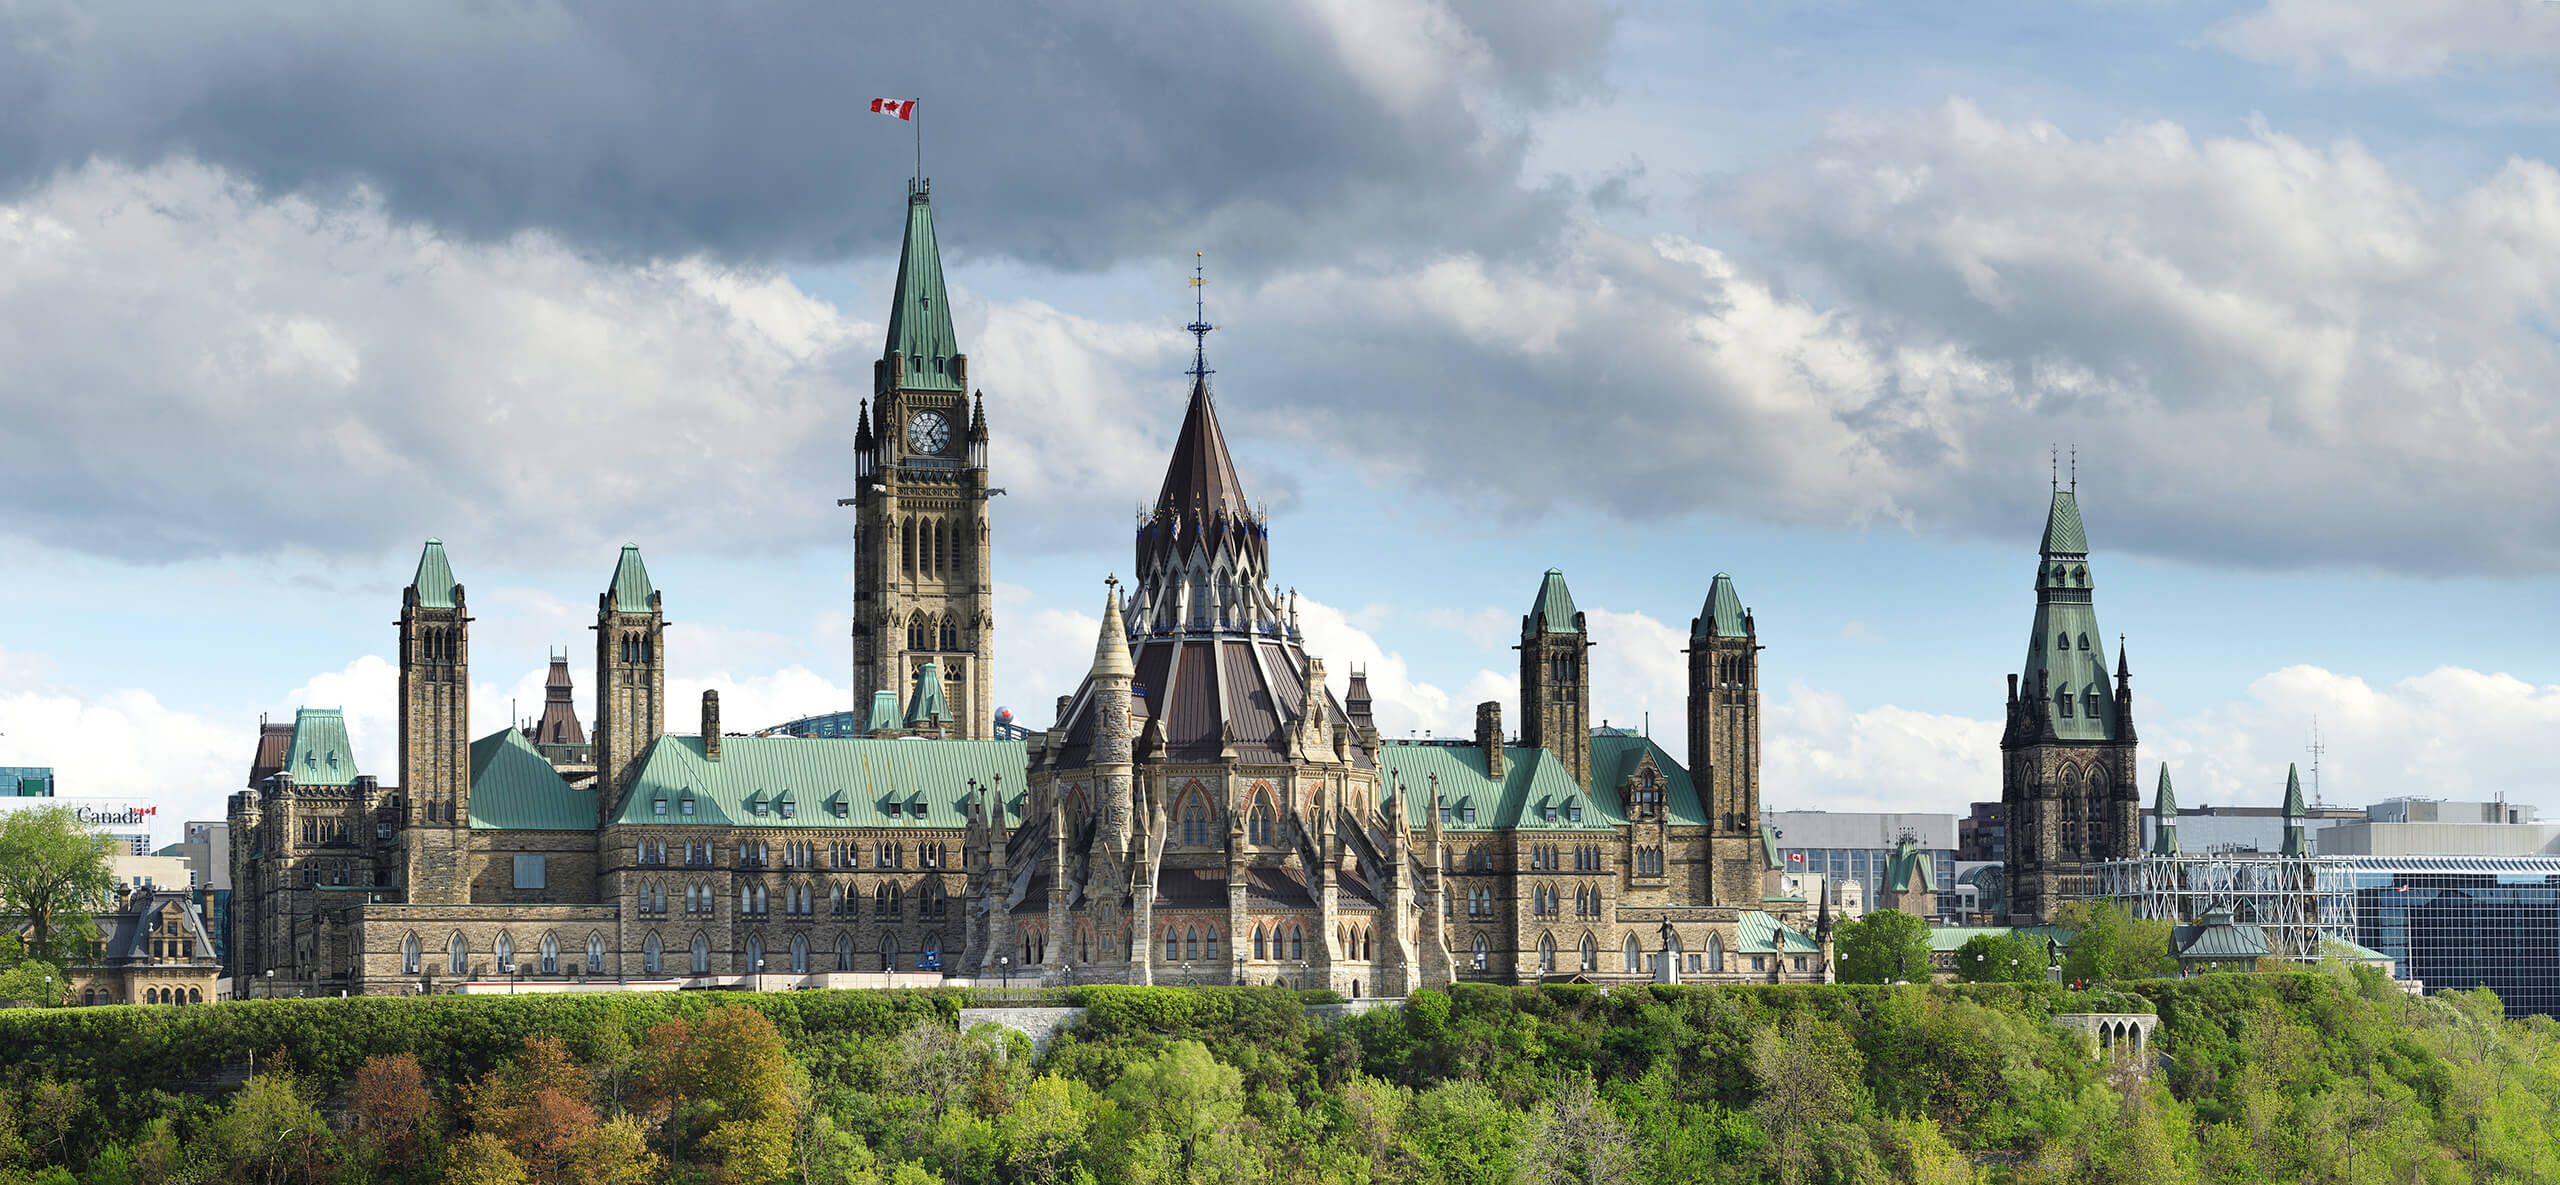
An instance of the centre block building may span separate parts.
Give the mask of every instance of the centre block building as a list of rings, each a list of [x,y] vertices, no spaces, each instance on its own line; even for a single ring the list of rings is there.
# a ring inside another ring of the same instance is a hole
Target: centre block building
[[[1410,741],[1381,736],[1363,675],[1348,671],[1339,697],[1274,577],[1270,523],[1248,503],[1222,432],[1205,364],[1195,365],[1185,416],[1153,508],[1135,530],[1133,580],[1108,583],[1092,667],[1045,730],[1003,737],[993,711],[994,636],[986,415],[951,327],[926,183],[913,185],[887,340],[856,430],[853,667],[861,736],[731,734],[707,692],[693,734],[667,731],[665,603],[636,546],[625,545],[597,597],[592,737],[577,727],[565,660],[555,660],[541,721],[468,736],[471,613],[445,545],[429,539],[399,604],[398,784],[359,772],[338,709],[304,708],[232,800],[238,995],[435,992],[467,984],[773,988],[915,983],[922,974],[1031,982],[1276,983],[1388,995],[1459,980],[1776,981],[1827,977],[1828,916],[1802,900],[1769,898],[1771,851],[1760,824],[1760,643],[1730,578],[1716,576],[1691,627],[1686,766],[1646,736],[1591,724],[1594,647],[1561,571],[1543,574],[1521,624],[1519,733],[1505,734],[1502,703],[1480,704],[1472,741]]]

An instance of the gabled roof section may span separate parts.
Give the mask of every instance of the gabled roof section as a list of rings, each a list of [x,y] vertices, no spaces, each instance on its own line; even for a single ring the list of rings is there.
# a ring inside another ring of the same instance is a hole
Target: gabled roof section
[[[612,603],[615,611],[644,613],[652,610],[654,589],[636,543],[626,543],[622,548],[611,582]]]
[[[959,353],[950,314],[927,187],[919,183],[911,187],[905,234],[882,357],[894,351],[906,357],[904,389],[960,390],[954,359]]]
[[[340,786],[352,784],[360,774],[355,763],[342,709],[303,708],[297,711],[283,772],[291,775],[297,784],[308,786]]]
[[[2085,556],[2089,550],[2076,500],[2076,491],[2057,488],[2053,493],[2040,550],[2048,557],[2070,557]]]
[[[471,769],[470,826],[476,830],[593,831],[596,825],[597,813],[594,791],[572,788],[517,729],[509,727],[473,742],[470,748]]]
[[[1567,634],[1579,632],[1580,627],[1575,620],[1579,615],[1560,569],[1552,568],[1546,572],[1523,627],[1523,638],[1544,634]]]
[[[456,607],[455,589],[457,585],[440,539],[430,538],[425,542],[411,586],[415,589],[418,607],[447,609]]]
[[[1675,826],[1706,826],[1709,820],[1689,772],[1648,737],[1612,730],[1594,730],[1591,743],[1591,770],[1594,799],[1615,816],[1613,822],[1626,822],[1625,803],[1621,795],[1622,784],[1640,768],[1648,755],[1664,781],[1668,822]]]
[[[2260,925],[2234,922],[2232,910],[2218,906],[2207,912],[2202,924],[2173,928],[2172,935],[2178,958],[2189,960],[2252,960],[2272,954]]]
[[[1560,759],[1542,747],[1507,746],[1504,751],[1504,772],[1499,784],[1487,773],[1484,748],[1475,745],[1387,742],[1380,747],[1381,805],[1399,776],[1407,792],[1408,825],[1419,828],[1430,823],[1431,778],[1437,774],[1442,805],[1452,812],[1445,831],[1604,831],[1614,826],[1615,810],[1604,798],[1585,793]],[[1474,818],[1465,817],[1468,806],[1474,807]]]
[[[1007,823],[1020,823],[1026,779],[1026,746],[1020,741],[948,741],[872,738],[724,737],[720,761],[705,760],[699,736],[658,737],[644,754],[615,820],[616,824],[735,825],[765,827],[965,827],[973,779],[982,788],[1002,784]],[[799,803],[817,802],[827,809],[800,809],[790,819],[771,812],[759,819],[747,804],[759,793],[771,802],[788,795]],[[689,793],[695,800],[695,814],[684,816],[676,804]],[[830,805],[840,795],[849,813],[839,819]],[[654,801],[668,800],[667,814],[656,814]]]
[[[1749,633],[1748,617],[1729,575],[1720,571],[1715,576],[1700,615],[1693,623],[1693,640],[1704,640],[1711,637],[1743,637]]]
[[[266,778],[285,770],[295,725],[288,723],[268,723],[262,718],[260,734],[247,784],[252,789],[260,787]]]

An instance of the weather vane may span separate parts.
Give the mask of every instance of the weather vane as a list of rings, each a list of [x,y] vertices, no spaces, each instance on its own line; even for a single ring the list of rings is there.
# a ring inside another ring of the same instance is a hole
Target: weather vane
[[[1215,372],[1205,366],[1205,335],[1215,328],[1205,321],[1205,283],[1204,254],[1195,250],[1195,275],[1189,279],[1189,285],[1195,292],[1195,321],[1184,328],[1195,335],[1195,365],[1188,373],[1197,379],[1205,380],[1206,376]]]

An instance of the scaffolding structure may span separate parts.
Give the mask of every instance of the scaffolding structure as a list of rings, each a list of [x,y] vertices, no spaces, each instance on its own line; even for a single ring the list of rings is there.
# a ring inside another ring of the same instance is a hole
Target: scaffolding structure
[[[2123,904],[2139,917],[2192,925],[2218,906],[2233,910],[2233,921],[2261,926],[2270,949],[2279,957],[2299,961],[2317,960],[2324,936],[2357,941],[2357,863],[2353,857],[2290,857],[2260,852],[2153,854],[2092,865],[2091,897]]]

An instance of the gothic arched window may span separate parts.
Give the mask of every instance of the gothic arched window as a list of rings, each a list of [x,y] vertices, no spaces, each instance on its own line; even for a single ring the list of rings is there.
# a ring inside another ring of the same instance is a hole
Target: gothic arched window
[[[509,973],[513,970],[514,950],[511,933],[502,932],[496,942],[496,959],[500,971]]]
[[[591,933],[587,945],[586,970],[591,975],[601,974],[604,970],[604,947],[600,933]]]
[[[413,932],[405,937],[403,943],[403,973],[413,975],[418,974],[421,966],[421,944],[418,936]]]
[[[1190,959],[1196,959],[1200,957],[1199,931],[1194,927],[1187,930],[1185,936],[1185,948],[1184,957]]]
[[[1212,924],[1207,930],[1205,940],[1205,951],[1204,958],[1214,961],[1219,958],[1219,934],[1216,926]]]
[[[1587,972],[1598,970],[1596,940],[1590,934],[1584,934],[1579,947],[1580,969]]]
[[[466,973],[467,947],[463,936],[457,932],[451,936],[448,947],[448,961],[449,975],[460,976]]]
[[[540,972],[545,975],[558,975],[559,959],[559,946],[556,936],[546,933],[540,942]]]
[[[1636,973],[1642,970],[1642,960],[1639,943],[1636,937],[1631,933],[1626,936],[1623,948],[1624,970],[1630,973]]]
[[[747,941],[744,956],[743,965],[740,969],[747,972],[758,973],[764,971],[765,953],[761,935],[750,935]]]
[[[1253,959],[1260,960],[1267,958],[1266,947],[1266,936],[1263,927],[1256,925],[1253,936]]]
[[[1487,940],[1481,933],[1473,938],[1471,954],[1473,969],[1480,971],[1487,969],[1489,962],[1489,946]]]
[[[1724,968],[1724,949],[1722,945],[1720,935],[1710,935],[1707,951],[1707,970],[1711,972],[1722,972]]]
[[[809,969],[809,950],[806,936],[795,935],[792,941],[790,952],[790,970],[796,974],[806,974]]]
[[[1540,969],[1542,973],[1552,973],[1555,969],[1555,946],[1551,935],[1542,935],[1539,949]]]
[[[849,972],[853,970],[853,951],[851,935],[844,933],[839,933],[836,939],[836,971]]]
[[[1289,959],[1304,959],[1303,936],[1303,931],[1294,924],[1290,932],[1290,950]]]
[[[692,940],[690,952],[692,975],[709,975],[711,967],[711,954],[707,936],[698,932]]]
[[[657,932],[651,931],[644,940],[643,955],[643,973],[653,975],[661,973],[663,949],[662,940]]]
[[[943,651],[953,651],[958,649],[956,621],[947,614],[940,622],[939,631],[939,649]]]

